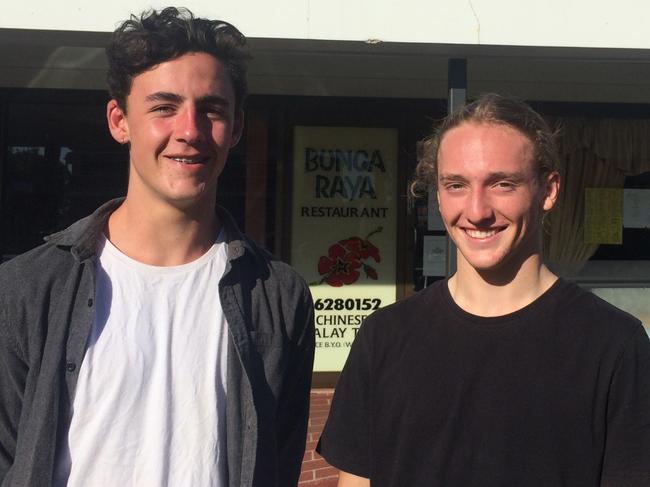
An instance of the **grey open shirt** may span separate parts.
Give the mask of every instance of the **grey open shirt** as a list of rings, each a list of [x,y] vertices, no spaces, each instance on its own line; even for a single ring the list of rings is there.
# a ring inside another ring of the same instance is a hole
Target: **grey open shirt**
[[[0,481],[2,486],[51,486],[57,438],[67,433],[67,419],[94,314],[96,244],[110,214],[122,201],[114,199],[63,231],[48,237],[46,243],[0,266]],[[239,232],[231,217],[222,208],[218,211],[225,228],[228,245],[228,264],[219,285],[220,298],[229,328],[227,384],[227,433],[229,487],[268,486],[288,487],[297,484],[305,443],[314,348],[313,312],[311,299],[307,285],[288,265],[276,260]]]

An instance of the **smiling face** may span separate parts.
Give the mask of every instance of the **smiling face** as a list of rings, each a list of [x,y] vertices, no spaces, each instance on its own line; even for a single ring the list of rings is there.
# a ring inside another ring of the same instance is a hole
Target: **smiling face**
[[[243,114],[235,109],[235,95],[228,70],[218,59],[206,53],[189,53],[175,59],[164,62],[136,76],[133,81],[124,112],[113,99],[107,105],[107,116],[111,133],[119,143],[130,143],[130,168],[127,198],[145,204],[162,203],[185,209],[198,205],[214,205],[218,178],[222,171],[229,151],[239,140],[243,123]]]
[[[505,125],[465,122],[445,133],[440,144],[438,154],[438,198],[441,214],[448,232],[458,249],[458,268],[468,265],[480,272],[485,271],[507,272],[518,269],[528,258],[541,254],[541,220],[544,213],[553,207],[559,185],[557,172],[540,177],[533,161],[534,149],[530,140],[517,130]]]

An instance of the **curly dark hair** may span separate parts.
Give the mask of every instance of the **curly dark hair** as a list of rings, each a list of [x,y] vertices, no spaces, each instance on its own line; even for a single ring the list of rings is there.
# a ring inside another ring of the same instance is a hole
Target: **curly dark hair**
[[[411,186],[412,193],[416,196],[425,195],[429,187],[436,187],[437,183],[438,155],[439,147],[443,137],[449,130],[467,122],[472,122],[504,125],[514,128],[523,134],[532,142],[534,149],[534,162],[536,163],[540,180],[547,174],[558,171],[559,159],[557,144],[557,132],[552,131],[546,121],[526,103],[515,98],[490,93],[482,96],[473,102],[462,107],[445,118],[434,130],[430,136],[421,141],[419,147],[418,160],[415,179]]]
[[[183,8],[168,7],[160,11],[151,10],[143,12],[139,17],[133,15],[115,30],[106,49],[108,64],[107,82],[110,96],[115,99],[122,110],[126,111],[126,99],[131,89],[133,79],[139,74],[163,62],[172,60],[190,52],[203,52],[213,55],[228,67],[235,94],[236,108],[241,107],[247,94],[247,83],[246,78],[247,62],[250,58],[246,45],[246,39],[240,31],[226,21],[197,18],[188,10]]]

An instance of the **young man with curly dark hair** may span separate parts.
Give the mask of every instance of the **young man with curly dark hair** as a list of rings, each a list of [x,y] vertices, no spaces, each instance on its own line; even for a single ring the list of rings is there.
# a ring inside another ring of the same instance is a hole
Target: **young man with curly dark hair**
[[[107,49],[109,95],[107,110],[108,129],[117,142],[129,145],[129,180],[125,198],[106,203],[92,215],[49,237],[45,244],[4,264],[0,271],[0,484],[10,486],[168,485],[207,485],[224,487],[296,485],[304,450],[313,353],[313,312],[308,287],[289,266],[279,262],[243,235],[225,210],[216,206],[217,184],[229,152],[242,136],[247,54],[244,35],[227,22],[195,18],[189,11],[168,8],[131,17],[116,30]]]
[[[453,276],[440,281],[412,297],[376,312],[361,327],[337,386],[329,418],[321,438],[320,451],[329,462],[341,469],[339,487],[388,487],[423,486],[458,487],[640,487],[650,485],[650,344],[642,323],[575,285],[554,275],[542,262],[542,218],[555,204],[560,185],[554,135],[541,117],[522,101],[487,94],[448,117],[424,144],[415,187],[436,189],[441,216],[457,250],[457,270]]]

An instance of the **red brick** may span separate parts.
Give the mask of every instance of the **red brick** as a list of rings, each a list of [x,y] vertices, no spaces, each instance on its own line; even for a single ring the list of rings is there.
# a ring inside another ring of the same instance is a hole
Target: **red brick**
[[[323,432],[319,430],[309,434],[308,441],[312,442],[316,444],[317,444],[318,441],[322,433]]]
[[[325,460],[321,458],[318,459],[305,462],[303,462],[302,467],[303,471],[314,470],[324,468],[329,466]]]
[[[315,459],[324,458],[317,452],[315,451],[313,452],[314,458]]]
[[[321,478],[331,477],[334,476],[338,476],[338,471],[336,468],[332,467],[327,467],[323,468],[314,470],[315,477],[318,479]]]
[[[310,407],[310,411],[316,412],[321,411],[327,411],[332,407],[326,402],[328,401],[322,401],[324,402],[315,403],[311,403]]]
[[[310,401],[311,408],[312,407],[327,407],[329,403],[327,397],[319,397],[311,396]]]
[[[333,390],[324,390],[328,392],[318,393],[312,393],[310,396],[310,403],[315,404],[324,404],[328,403],[331,399],[333,395]]]
[[[310,419],[319,418],[327,418],[328,414],[328,412],[326,411],[321,411],[323,412],[317,411],[310,413]]]
[[[299,483],[301,483],[305,481],[313,480],[314,478],[314,472],[312,471],[304,471],[306,472],[301,472],[299,479]]]
[[[324,425],[325,423],[325,419],[327,418],[314,418],[309,420],[309,424],[312,426],[320,425]]]
[[[328,394],[312,394],[310,397],[310,409],[326,409],[330,408],[332,396]]]
[[[310,399],[310,408],[328,408],[329,406],[329,398],[325,397],[314,398],[314,396],[313,395]]]
[[[301,482],[298,484],[302,487],[336,487],[338,482],[338,477],[332,477],[334,478],[320,479],[311,481]]]
[[[302,471],[299,483],[300,487],[336,487],[338,475],[337,470],[329,466],[325,460],[313,450],[314,449],[321,434],[330,409],[331,401],[333,394],[333,389],[316,389],[311,391],[311,400],[309,422],[306,448],[303,460]]]

